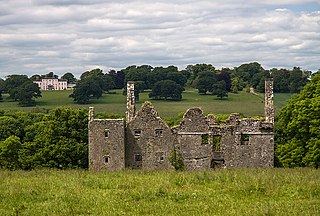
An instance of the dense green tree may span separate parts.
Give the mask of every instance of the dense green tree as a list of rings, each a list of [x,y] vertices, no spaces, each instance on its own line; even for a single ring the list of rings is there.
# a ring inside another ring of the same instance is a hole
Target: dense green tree
[[[231,69],[227,68],[222,68],[221,70],[217,71],[217,74],[216,75],[217,81],[224,81],[226,85],[226,91],[228,91],[228,93],[231,89],[232,84],[231,77]]]
[[[253,63],[249,63],[243,64],[236,68],[236,72],[241,75],[244,79],[244,81],[250,81],[250,80],[253,76],[253,75],[264,71],[263,67],[257,62],[251,62]]]
[[[72,84],[76,83],[77,80],[71,72],[68,72],[66,73],[60,78],[65,79],[66,79],[68,83],[74,83]]]
[[[184,75],[184,76],[187,80],[191,78],[191,72],[188,68],[187,70],[188,67],[184,70],[179,71]]]
[[[213,84],[217,81],[216,76],[216,74],[212,71],[204,71],[199,73],[197,78],[194,82],[194,87],[199,90],[197,91],[201,94],[205,94],[209,91],[210,92],[212,92]]]
[[[150,72],[152,71],[153,67],[149,65],[142,65],[137,67],[136,65],[134,65],[127,67],[128,68],[122,70],[125,74],[125,83],[127,83],[129,81],[143,81],[147,87],[148,88],[150,88],[150,80],[149,75],[150,77]]]
[[[14,135],[20,137],[21,137],[23,133],[23,129],[19,121],[19,120],[14,117],[10,116],[0,116],[0,141],[2,141],[8,138],[9,136]]]
[[[115,88],[114,81],[111,74],[104,74],[102,70],[98,68],[97,68],[90,71],[86,71],[80,76],[81,78],[77,83],[70,97],[74,98],[74,102],[81,104],[85,104],[89,102],[90,98],[99,98],[101,97],[103,92]]]
[[[188,65],[186,69],[186,70],[190,71],[191,75],[191,79],[194,80],[199,77],[198,76],[198,75],[203,72],[213,72],[214,74],[215,70],[215,67],[210,64],[197,64],[195,65]]]
[[[232,78],[231,88],[231,92],[233,93],[237,93],[239,90],[239,82],[237,77],[233,77],[235,78]]]
[[[19,137],[13,135],[2,141],[0,141],[0,168],[4,168],[13,170],[18,169],[20,168],[19,157],[19,152],[20,150],[22,145]]]
[[[90,98],[100,98],[102,95],[103,91],[96,79],[93,77],[89,77],[87,78],[81,79],[81,80],[77,82],[77,84],[74,89],[72,94],[69,96],[75,99],[73,100],[77,103],[82,104],[86,104],[89,102]]]
[[[148,89],[152,89],[156,82],[163,80],[172,80],[179,84],[183,86],[186,83],[187,79],[186,77],[188,73],[186,72],[183,73],[177,70],[179,69],[175,66],[161,67],[157,67],[153,68],[153,67],[149,65],[144,65],[138,66],[132,65],[134,66],[130,66],[125,69],[121,70],[125,73],[125,82],[131,81],[135,81],[144,82],[144,86]]]
[[[168,67],[156,67],[150,71],[147,77],[147,79],[146,83],[148,87],[149,88],[153,88],[156,82],[163,80],[167,80],[169,79],[168,75],[171,74],[171,79],[173,79],[178,78],[173,75],[178,72],[178,68],[174,66],[170,66]]]
[[[2,141],[12,135],[17,136],[22,140],[25,134],[24,130],[26,126],[31,125],[42,120],[44,114],[42,113],[28,113],[20,111],[1,111],[0,114],[0,141]]]
[[[304,73],[299,67],[294,67],[291,72],[290,74],[289,81],[290,85],[289,87],[289,91],[292,93],[299,93],[302,88],[306,83],[308,78],[309,78],[308,73]]]
[[[68,168],[87,168],[88,164],[88,148],[87,144],[88,136],[88,131],[87,127],[88,119],[87,110],[81,109],[76,110],[66,107],[62,107],[52,110],[49,114],[37,113],[16,112],[10,111],[6,112],[0,111],[0,168],[15,169],[19,168],[28,169],[39,167]]]
[[[224,80],[220,80],[222,81],[219,81],[213,84],[212,90],[212,94],[215,95],[221,99],[224,97],[228,97],[228,94],[226,88],[226,84]]]
[[[270,74],[271,73],[274,80],[274,92],[279,93],[290,93],[288,92],[295,93],[299,93],[299,92],[306,84],[311,76],[311,75],[310,71],[302,71],[299,67],[295,67],[291,70],[285,69],[278,69],[274,68],[270,70]]]
[[[177,71],[178,72],[170,72],[167,74],[167,78],[170,80],[174,81],[178,84],[182,86],[186,86],[185,85],[187,81],[187,77],[181,72]]]
[[[19,102],[20,105],[25,106],[35,106],[36,104],[35,100],[32,98],[35,98],[42,97],[41,92],[37,84],[36,84],[31,81],[28,81],[24,83],[19,87],[17,89],[16,94],[16,98]]]
[[[282,93],[289,92],[289,83],[290,71],[286,69],[280,69],[272,68],[270,71],[272,75],[274,82],[274,84],[273,89],[275,93]]]
[[[41,92],[37,84],[33,83],[27,76],[23,75],[12,75],[8,76],[4,83],[4,85],[5,91],[9,93],[9,98],[10,98],[16,101],[19,101],[19,104],[23,106],[33,106],[36,104],[33,98],[36,98],[41,97]]]
[[[248,63],[240,65],[239,67],[235,67],[235,68],[233,71],[233,77],[237,77],[238,78],[239,88],[240,86],[239,90],[244,88],[245,87],[249,86],[256,87],[256,85],[260,82],[258,81],[253,81],[253,77],[254,75],[262,73],[263,75],[264,70],[262,66],[259,63],[255,62],[251,62],[253,63]]]
[[[97,69],[94,69],[90,71],[85,71],[85,72],[81,74],[80,79],[83,80],[85,79],[93,76],[94,77],[102,77],[104,75],[102,70],[99,68],[95,68]]]
[[[254,74],[251,79],[250,85],[255,89],[260,92],[264,92],[264,88],[265,88],[264,82],[266,79],[266,78],[270,77],[270,75],[269,71],[263,70],[261,72],[257,73]]]
[[[8,75],[4,83],[4,91],[8,93],[9,93],[9,98],[16,100],[17,100],[16,98],[17,88],[19,87],[25,82],[29,81],[29,78],[25,75]]]
[[[181,100],[182,98],[182,91],[184,90],[182,86],[171,80],[163,80],[156,82],[153,88],[152,87],[152,91],[149,95],[150,98],[157,99],[163,99],[167,100],[168,99],[177,100]]]
[[[37,167],[68,168],[76,168],[74,167],[85,168],[89,165],[87,159],[88,155],[87,134],[88,134],[87,127],[88,120],[87,119],[87,110],[81,109],[76,110],[68,107],[54,109],[39,122],[33,124],[26,127],[26,132],[23,144],[21,149],[19,152],[19,161],[23,169],[31,169]]]
[[[115,88],[117,89],[121,89],[125,87],[125,74],[123,70],[119,70],[121,71],[117,71],[114,78]]]
[[[275,142],[276,144],[276,154],[279,164],[286,167],[307,166],[319,168],[320,164],[320,132],[319,128],[320,122],[320,75],[316,75],[312,78],[311,82],[304,87],[300,94],[294,95],[287,104],[281,111],[276,120]]]
[[[49,72],[48,74],[44,75],[42,75],[42,78],[56,78],[57,80],[58,76],[59,75],[55,75],[54,72]]]
[[[35,74],[36,75],[33,75],[29,78],[33,81],[39,80],[43,77],[41,75]]]
[[[100,80],[97,80],[102,90],[108,92],[110,90],[115,88],[115,84],[113,78],[108,74],[104,74],[101,78],[100,76]]]

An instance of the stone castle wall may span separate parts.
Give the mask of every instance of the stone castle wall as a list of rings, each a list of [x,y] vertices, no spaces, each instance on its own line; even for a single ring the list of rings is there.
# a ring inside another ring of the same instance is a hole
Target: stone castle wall
[[[93,170],[119,170],[125,168],[125,121],[122,119],[94,119],[89,122],[89,168]]]
[[[239,119],[239,114],[231,114],[224,124],[220,125],[215,122],[215,116],[205,116],[200,108],[191,108],[186,112],[180,125],[170,129],[167,124],[160,118],[150,102],[146,102],[137,113],[135,113],[134,94],[134,88],[133,83],[128,83],[127,122],[123,119],[110,120],[94,118],[94,110],[90,107],[89,118],[89,168],[95,170],[117,170],[125,168],[154,170],[155,169],[174,169],[169,161],[169,157],[172,150],[175,149],[182,155],[186,170],[203,170],[220,167],[273,167],[274,159],[273,123],[274,115],[272,96],[272,79],[266,90],[266,121],[254,119]]]

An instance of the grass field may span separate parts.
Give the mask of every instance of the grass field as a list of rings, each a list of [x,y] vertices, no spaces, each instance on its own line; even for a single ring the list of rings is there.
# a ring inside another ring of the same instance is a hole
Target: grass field
[[[207,113],[229,114],[235,112],[243,113],[246,116],[256,116],[264,114],[263,94],[253,95],[243,92],[236,94],[229,93],[229,97],[223,100],[219,100],[215,97],[211,95],[199,95],[195,89],[187,89],[183,94],[183,101],[171,101],[151,100],[160,115],[165,118],[172,117],[176,117],[179,113],[184,112],[189,108],[194,107],[200,107]],[[104,94],[102,98],[92,100],[90,104],[82,105],[75,104],[72,98],[67,97],[71,94],[71,91],[42,91],[42,98],[37,99],[37,108],[51,109],[60,106],[70,106],[74,108],[87,108],[90,106],[94,106],[97,112],[104,112],[124,115],[126,107],[126,96],[122,95],[122,90],[115,90],[116,94]],[[10,101],[7,99],[7,95],[4,95],[4,101],[0,103],[0,110],[21,110],[30,111],[36,109],[33,107],[19,107],[16,102]],[[276,110],[280,110],[291,96],[291,94],[275,94],[275,104]],[[138,109],[144,101],[149,100],[148,95],[149,92],[140,93],[140,101],[136,104]]]
[[[66,171],[48,170],[20,171],[8,171],[0,170],[0,215],[190,215],[320,215],[320,170],[303,168],[295,169],[282,169],[230,169],[195,172],[154,171],[150,172],[144,171],[128,170],[117,172],[94,172],[82,170],[70,170]]]

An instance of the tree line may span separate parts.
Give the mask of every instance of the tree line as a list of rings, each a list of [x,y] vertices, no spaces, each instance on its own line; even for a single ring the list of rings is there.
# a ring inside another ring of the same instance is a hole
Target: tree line
[[[228,96],[229,92],[236,93],[244,89],[252,87],[259,92],[264,92],[264,82],[266,78],[273,77],[274,81],[274,93],[298,93],[309,80],[312,71],[302,70],[298,66],[291,69],[275,69],[265,70],[260,64],[256,62],[243,64],[238,67],[217,69],[212,64],[202,64],[188,65],[184,70],[179,70],[176,66],[160,67],[153,67],[149,65],[143,65],[139,66],[133,65],[117,71],[113,70],[105,72],[98,68],[83,72],[78,81],[71,72],[65,73],[61,78],[66,80],[70,83],[77,83],[71,96],[76,103],[84,104],[89,103],[91,98],[100,98],[104,92],[107,92],[112,89],[125,89],[126,81],[135,81],[135,90],[136,98],[139,99],[139,93],[144,91],[150,89],[149,97],[152,99],[177,100],[182,100],[182,93],[186,87],[196,88],[200,94],[210,94],[215,95],[221,99]],[[59,78],[53,72],[43,75],[34,75],[29,78],[24,75],[10,75],[4,80],[0,79],[0,100],[2,99],[1,93],[8,93],[10,99],[17,101],[23,106],[30,106],[35,105],[34,98],[41,97],[41,92],[32,81],[43,78]]]
[[[38,110],[38,112],[4,111],[0,111],[0,168],[13,169],[32,169],[40,167],[56,168],[60,169],[69,168],[88,168],[88,109],[74,109],[67,107],[60,107],[52,110]],[[320,122],[320,74],[315,74],[307,85],[302,89],[301,93],[292,97],[288,103],[276,117],[275,130],[275,166],[280,167],[320,167],[320,132],[319,128]],[[103,118],[113,118],[104,114]]]
[[[73,109],[66,107],[61,107],[52,110],[47,113],[40,112],[34,113],[21,112],[17,111],[0,111],[0,167],[10,169],[33,169],[38,167],[61,168],[88,168],[88,146],[87,142],[88,138],[88,132],[87,127],[88,119],[87,110],[83,109]]]
[[[99,69],[94,69],[83,73],[80,78],[72,95],[76,103],[89,103],[90,98],[97,98],[101,97],[102,93],[111,89],[124,89],[127,81],[135,81],[135,94],[139,100],[139,93],[147,89],[151,90],[149,97],[153,99],[163,99],[182,100],[182,93],[186,87],[190,87],[198,89],[199,94],[210,94],[215,95],[220,98],[227,97],[229,92],[236,93],[246,88],[252,87],[259,92],[264,92],[264,82],[266,78],[273,77],[274,81],[274,93],[298,93],[309,80],[312,71],[301,70],[299,67],[295,67],[291,70],[285,69],[278,69],[274,68],[270,70],[265,70],[258,62],[253,62],[236,67],[232,69],[228,68],[216,69],[212,64],[201,64],[189,65],[183,70],[178,70],[177,66],[159,67],[153,67],[149,65],[143,65],[139,66],[133,65],[118,71],[112,70],[106,73]]]

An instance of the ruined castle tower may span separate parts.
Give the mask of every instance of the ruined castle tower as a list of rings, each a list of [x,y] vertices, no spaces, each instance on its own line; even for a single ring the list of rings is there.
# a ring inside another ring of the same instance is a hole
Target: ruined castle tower
[[[136,112],[135,103],[134,86],[134,82],[133,81],[129,81],[127,84],[127,106],[126,117],[126,121],[128,122],[132,121],[135,116]]]
[[[274,123],[274,119],[275,113],[273,101],[273,79],[271,78],[267,78],[265,82],[265,118],[267,123]]]

